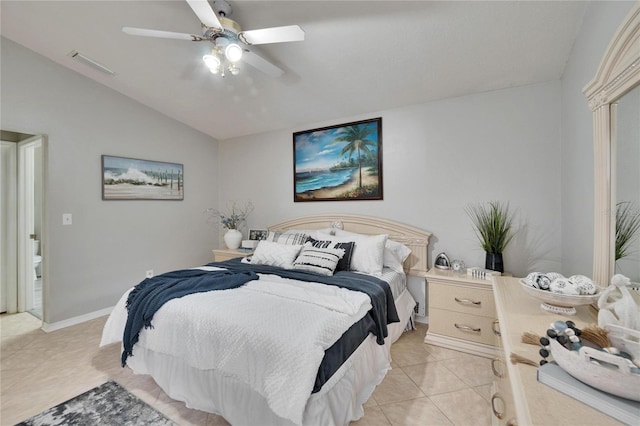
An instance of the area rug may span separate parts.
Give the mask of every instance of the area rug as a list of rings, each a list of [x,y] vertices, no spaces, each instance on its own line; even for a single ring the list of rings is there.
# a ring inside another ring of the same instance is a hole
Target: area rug
[[[42,426],[69,425],[93,425],[134,426],[143,425],[176,425],[172,421],[113,381],[109,381],[80,395],[47,410],[17,425]]]

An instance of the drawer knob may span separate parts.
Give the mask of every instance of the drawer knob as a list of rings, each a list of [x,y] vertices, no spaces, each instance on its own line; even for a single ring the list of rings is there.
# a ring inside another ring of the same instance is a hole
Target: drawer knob
[[[454,300],[459,303],[467,305],[475,305],[479,306],[481,305],[481,301],[476,301],[469,299],[461,299],[457,297],[454,297]]]
[[[477,333],[479,333],[481,332],[481,328],[476,328],[471,326],[454,323],[454,326],[458,329],[465,331]]]
[[[492,395],[491,402],[492,410],[494,415],[500,420],[504,418],[504,410],[505,406],[504,399],[498,394],[496,393]],[[500,401],[500,405],[502,406],[502,411],[498,411],[496,408],[496,401]]]

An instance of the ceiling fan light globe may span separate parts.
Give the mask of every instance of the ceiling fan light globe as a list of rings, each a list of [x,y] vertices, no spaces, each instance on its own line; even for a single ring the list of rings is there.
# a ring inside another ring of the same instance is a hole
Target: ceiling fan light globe
[[[220,59],[216,56],[212,55],[204,55],[203,57],[203,61],[204,61],[207,67],[211,69],[220,67],[221,63]]]
[[[225,55],[228,60],[232,63],[238,62],[242,57],[243,52],[241,47],[238,44],[234,43],[230,43],[225,49]]]

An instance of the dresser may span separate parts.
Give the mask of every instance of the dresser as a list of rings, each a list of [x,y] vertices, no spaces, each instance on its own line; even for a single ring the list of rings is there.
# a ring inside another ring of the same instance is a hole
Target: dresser
[[[219,262],[228,260],[239,257],[245,257],[251,255],[254,251],[250,251],[235,249],[219,248],[221,249],[213,249],[212,251],[215,262]]]
[[[433,268],[426,275],[428,286],[428,307],[429,327],[425,337],[425,343],[441,346],[476,355],[494,358],[497,353],[494,327],[497,318],[491,280],[473,278],[463,273]]]
[[[573,320],[578,328],[583,328],[590,324],[597,323],[597,316],[593,308],[586,306],[575,307],[578,313],[574,316],[565,316],[551,313],[541,310],[539,301],[527,295],[522,289],[518,278],[506,277],[496,277],[493,284],[498,324],[500,355],[492,362],[495,378],[491,402],[495,425],[619,425],[616,420],[537,381],[537,367],[520,363],[513,364],[509,361],[512,353],[536,362],[540,361],[539,346],[522,343],[521,339],[524,332],[532,332],[538,335],[543,335],[552,323],[558,320]]]

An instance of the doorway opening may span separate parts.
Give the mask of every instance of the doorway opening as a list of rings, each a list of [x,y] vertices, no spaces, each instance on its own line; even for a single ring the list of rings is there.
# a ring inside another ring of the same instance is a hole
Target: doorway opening
[[[0,312],[12,313],[21,312],[28,312],[39,319],[43,320],[43,282],[46,278],[43,273],[44,251],[43,207],[44,179],[44,136],[1,131],[2,147],[0,186],[2,190],[0,205],[0,225],[4,236],[0,250],[2,269],[0,288]]]

